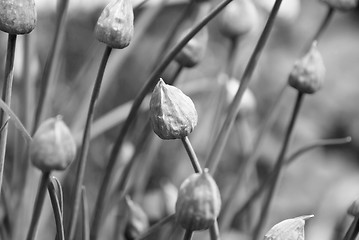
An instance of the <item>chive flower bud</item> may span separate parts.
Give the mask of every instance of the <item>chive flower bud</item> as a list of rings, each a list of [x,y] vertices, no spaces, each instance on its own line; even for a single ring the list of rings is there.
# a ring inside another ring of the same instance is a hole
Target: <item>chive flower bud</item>
[[[104,43],[113,48],[121,49],[127,47],[130,43],[133,36],[134,28],[134,16],[133,11],[132,4],[130,0],[112,0],[104,9],[101,14],[97,22],[95,29],[95,34],[98,40]]]
[[[201,173],[194,173],[183,182],[180,187],[176,204],[175,213],[176,221],[184,228],[189,231],[206,230],[212,226],[220,213],[221,203],[220,193],[217,185],[215,181],[206,168],[205,171]]]
[[[312,94],[320,90],[323,84],[325,76],[325,68],[323,60],[321,55],[317,48],[316,43],[313,43],[312,47],[306,55],[295,63],[288,80],[289,85],[301,92],[308,94]]]
[[[150,118],[153,130],[161,139],[180,139],[190,134],[196,125],[197,125],[198,117],[194,104],[191,99],[187,96],[178,88],[167,84],[161,79],[160,79],[153,91],[150,102]]]
[[[358,5],[359,0],[320,0],[323,2],[327,4],[331,7],[337,10],[344,11],[352,10],[356,8]]]
[[[264,240],[304,240],[304,230],[305,220],[306,220],[315,216],[313,215],[307,215],[285,220],[273,226],[267,233],[264,238]]]
[[[208,40],[208,32],[207,28],[204,28],[192,38],[178,54],[175,59],[180,65],[184,67],[191,68],[197,65],[204,57],[207,46]]]
[[[54,170],[64,170],[75,159],[76,151],[76,144],[74,139],[69,129],[62,120],[60,116],[48,119],[41,124],[35,133],[32,141],[30,145],[30,154],[32,162],[35,166],[44,172],[48,172]]]
[[[222,34],[226,37],[231,39],[239,37],[244,35],[250,32],[255,27],[258,22],[258,14],[257,10],[252,1],[248,0],[235,0],[228,5],[223,11],[219,20],[219,29]]]
[[[125,231],[125,235],[126,239],[131,240],[138,239],[138,238],[149,226],[149,221],[147,216],[141,207],[137,204],[131,200],[129,196],[126,196],[126,203],[128,211],[128,221],[126,225]]]
[[[35,28],[37,19],[37,14],[34,0],[0,0],[0,30],[6,32],[10,34],[27,34],[31,32]]]

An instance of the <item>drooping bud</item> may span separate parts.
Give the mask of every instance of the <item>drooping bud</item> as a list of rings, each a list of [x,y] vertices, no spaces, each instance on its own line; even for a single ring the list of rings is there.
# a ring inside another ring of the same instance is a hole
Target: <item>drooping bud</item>
[[[317,48],[316,43],[313,43],[312,47],[306,55],[295,63],[288,80],[289,85],[303,93],[312,94],[320,90],[323,84],[325,76],[325,68],[323,60],[321,55]]]
[[[247,114],[252,112],[256,109],[257,103],[256,104],[256,99],[252,91],[248,88],[247,88],[244,93],[240,104],[238,109],[238,113],[245,116]],[[240,85],[239,80],[235,79],[236,78],[232,78],[228,80],[227,79],[225,88],[226,86],[227,101],[228,105],[231,104],[238,90]]]
[[[140,206],[131,200],[129,196],[126,196],[126,204],[128,208],[128,221],[125,229],[125,233],[126,239],[131,240],[138,239],[138,238],[149,226],[149,221],[147,216]]]
[[[306,220],[315,216],[313,215],[307,215],[285,220],[273,226],[267,233],[264,238],[264,240],[304,240],[304,230],[305,220]]]
[[[76,146],[75,141],[69,129],[62,120],[60,116],[48,119],[41,124],[35,133],[32,141],[30,145],[30,154],[32,162],[36,167],[45,172],[48,172],[54,170],[63,170],[75,159],[76,151]]]
[[[358,199],[354,201],[349,208],[348,207],[347,213],[352,216],[357,217],[359,216],[359,199]]]
[[[359,0],[320,0],[323,2],[327,4],[331,7],[337,10],[344,11],[352,10],[356,8],[358,5]]]
[[[197,124],[198,116],[194,104],[191,99],[187,96],[179,89],[173,86],[167,84],[161,79],[160,79],[153,91],[150,102],[150,118],[153,130],[161,139],[179,139],[189,135]]]
[[[31,32],[35,28],[37,19],[37,14],[34,0],[2,0],[0,3],[0,30],[6,32],[10,34],[27,34]]]
[[[204,28],[192,38],[180,52],[176,57],[175,59],[180,65],[184,67],[191,68],[197,65],[204,57],[207,46],[208,40],[208,32],[207,28]]]
[[[123,49],[129,45],[133,35],[134,29],[134,17],[132,5],[130,0],[112,0],[104,9],[99,18],[96,25],[95,30],[95,34],[98,40],[104,43],[113,48]]]
[[[228,5],[223,11],[219,20],[219,29],[222,34],[226,37],[231,39],[239,37],[244,35],[250,32],[255,27],[258,22],[258,13],[256,8],[251,0],[235,0]]]
[[[219,214],[221,206],[221,201],[219,189],[215,181],[208,172],[206,169],[203,173],[194,173],[183,182],[180,187],[176,204],[176,213],[175,211],[176,220],[181,226],[187,230],[191,231],[204,230],[210,228],[214,223]]]

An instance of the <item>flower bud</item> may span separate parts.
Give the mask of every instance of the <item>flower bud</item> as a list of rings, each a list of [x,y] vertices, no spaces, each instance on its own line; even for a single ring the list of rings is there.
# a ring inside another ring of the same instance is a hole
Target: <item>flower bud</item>
[[[167,84],[161,79],[160,79],[153,91],[150,102],[150,118],[153,130],[161,139],[179,139],[189,135],[197,124],[198,116],[194,104],[191,99],[187,96],[179,89],[173,86]]]
[[[236,38],[248,33],[255,27],[258,22],[258,13],[256,8],[251,0],[235,0],[226,7],[223,11],[220,18],[219,23],[219,29],[222,34],[226,37],[231,38]]]
[[[214,223],[219,214],[221,206],[221,201],[219,189],[215,181],[208,172],[206,169],[203,173],[194,173],[183,182],[180,187],[176,204],[176,210],[175,214],[176,220],[181,226],[187,230],[191,231],[204,230],[210,228]]]
[[[54,170],[63,170],[75,159],[76,151],[76,146],[75,141],[69,129],[62,120],[59,116],[58,117],[49,119],[43,122],[39,127],[35,133],[32,141],[30,145],[30,153],[32,162],[36,167],[45,172],[48,172]]]
[[[355,9],[358,5],[358,0],[320,0],[323,2],[327,4],[331,7],[337,10],[346,11]]]
[[[273,226],[267,233],[264,238],[264,240],[304,240],[304,230],[305,220],[306,220],[315,216],[313,215],[307,215],[285,220]]]
[[[127,195],[126,199],[126,203],[128,210],[128,221],[125,229],[125,233],[126,239],[131,240],[138,239],[138,238],[149,226],[149,221],[147,216],[140,206],[134,202]]]
[[[241,102],[238,109],[238,113],[242,115],[245,115],[254,111],[256,108],[257,102],[256,104],[256,99],[252,91],[248,88],[244,91],[244,93]],[[225,87],[226,87],[227,101],[227,102],[229,106],[232,102],[238,90],[240,85],[239,80],[232,78],[233,79],[226,80]]]
[[[313,43],[312,47],[306,55],[301,59],[296,62],[295,63],[288,80],[289,85],[303,93],[312,94],[320,90],[323,84],[325,75],[325,67],[320,53],[317,48],[316,43]]]
[[[34,0],[0,0],[0,30],[6,32],[10,34],[27,34],[31,32],[35,28],[37,19],[37,15]]]
[[[104,43],[113,48],[123,49],[129,45],[133,35],[134,27],[134,17],[132,5],[130,0],[112,0],[104,9],[99,18],[96,25],[95,30],[95,34],[98,40]]]
[[[208,32],[207,28],[204,28],[191,39],[180,52],[176,57],[175,59],[180,65],[184,67],[191,68],[197,65],[204,57],[208,41]]]

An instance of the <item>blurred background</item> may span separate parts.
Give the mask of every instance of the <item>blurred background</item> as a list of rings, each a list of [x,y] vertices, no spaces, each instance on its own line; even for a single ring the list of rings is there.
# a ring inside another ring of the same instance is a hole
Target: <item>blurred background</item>
[[[352,142],[343,146],[319,148],[304,155],[284,171],[273,203],[265,229],[284,219],[312,213],[316,217],[308,221],[306,239],[338,239],[346,230],[352,217],[346,217],[346,210],[353,201],[359,197],[359,170],[358,166],[359,112],[357,105],[359,98],[359,24],[359,9],[348,12],[336,12],[320,41],[318,47],[323,57],[327,71],[323,89],[316,94],[306,96],[298,119],[289,151],[290,154],[304,145],[319,139],[352,137]],[[92,209],[110,149],[128,109],[128,102],[133,99],[150,74],[165,38],[187,4],[185,0],[169,0],[165,7],[158,10],[159,0],[150,0],[135,11],[135,36],[129,48],[113,51],[106,69],[103,86],[95,115],[95,121],[117,108],[113,116],[95,127],[99,134],[92,139],[85,181],[90,210]],[[216,179],[224,195],[228,193],[228,186],[234,179],[262,122],[287,79],[295,60],[302,56],[305,48],[326,14],[327,6],[319,1],[307,0],[284,0],[273,31],[257,67],[249,87],[253,92],[256,102],[256,107],[247,119],[244,127],[240,121],[236,122],[227,145]],[[60,61],[56,69],[56,77],[50,90],[50,97],[46,117],[62,115],[80,143],[91,91],[105,45],[96,40],[93,30],[99,15],[108,1],[100,0],[95,1],[71,0],[65,38],[63,42]],[[140,204],[153,222],[157,221],[173,210],[176,189],[185,178],[193,172],[180,141],[163,141],[153,134],[152,141],[141,150],[141,161],[135,169],[137,178],[130,182],[132,198]],[[214,118],[218,80],[223,72],[230,41],[220,34],[218,18],[209,23],[209,41],[204,59],[196,68],[182,70],[177,85],[194,100],[199,116],[198,126],[190,136],[201,163],[207,158],[215,133]],[[250,178],[246,184],[248,189],[240,191],[236,198],[237,209],[252,190],[269,172],[277,157],[295,99],[296,91],[288,86],[276,113],[274,125],[265,136],[256,169],[257,178]],[[31,75],[28,79],[34,88],[33,102],[29,105],[35,106],[39,82],[53,37],[56,18],[56,1],[37,0],[38,20],[36,29],[31,33],[32,47]],[[234,73],[235,78],[240,79],[274,1],[254,0],[259,16],[257,26],[240,41]],[[149,116],[145,111],[140,114],[124,147],[116,176],[120,174],[123,166],[136,149],[135,145]],[[223,234],[223,239],[243,239],[251,231],[246,226],[258,216],[259,206],[254,205],[246,218],[233,222],[230,229]],[[27,182],[26,201],[22,205],[22,220],[25,226],[35,197],[39,172],[31,168]],[[23,37],[19,37],[16,59],[14,99],[21,95],[21,85]],[[55,232],[54,222],[48,220],[53,215],[48,201],[42,219],[39,239],[49,239]],[[55,174],[62,180],[65,193],[65,210],[70,199],[69,193],[73,182],[76,164],[73,164],[67,172]],[[5,57],[7,34],[0,33],[0,54]],[[176,69],[176,63],[172,63],[162,77],[166,79],[171,77]],[[113,227],[110,216],[105,223],[103,234]],[[13,109],[21,109],[21,102],[14,100]],[[16,151],[16,144],[9,144],[9,152]],[[8,170],[7,179],[13,178],[16,173]],[[217,121],[222,122],[224,116],[223,112]],[[8,163],[7,169],[12,169],[12,163]],[[156,15],[150,22],[151,13]]]

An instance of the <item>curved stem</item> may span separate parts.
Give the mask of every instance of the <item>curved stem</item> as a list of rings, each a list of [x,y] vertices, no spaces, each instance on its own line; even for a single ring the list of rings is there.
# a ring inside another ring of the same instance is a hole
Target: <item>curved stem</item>
[[[106,169],[106,173],[102,182],[95,206],[95,212],[93,218],[90,236],[90,240],[96,240],[99,228],[100,222],[101,217],[104,206],[104,200],[107,193],[113,170],[116,162],[117,156],[121,148],[123,141],[132,122],[136,116],[139,108],[144,98],[147,94],[149,90],[153,87],[158,80],[158,78],[161,74],[180,51],[189,41],[193,36],[197,33],[211,20],[227,5],[233,0],[224,0],[218,5],[181,40],[166,56],[150,76],[145,85],[144,85],[135,99],[128,116],[124,123],[112,149],[108,163]]]
[[[56,240],[65,240],[64,235],[63,218],[61,206],[58,196],[57,196],[55,184],[51,181],[50,181],[48,185],[48,190],[52,205],[55,218],[57,231],[57,235]]]
[[[42,114],[44,109],[45,109],[44,105],[49,103],[47,99],[50,83],[54,80],[55,76],[55,67],[59,66],[59,59],[61,44],[63,41],[65,33],[66,14],[67,12],[69,0],[61,0],[59,4],[59,15],[57,21],[55,33],[50,52],[47,60],[45,66],[42,78],[40,93],[37,106],[36,108],[35,117],[33,124],[32,133],[35,132],[41,120]]]
[[[190,159],[195,172],[198,173],[202,173],[202,169],[200,165],[199,161],[194,150],[188,137],[186,136],[181,139],[184,146]]]
[[[225,146],[229,136],[230,131],[232,127],[237,114],[237,110],[244,92],[248,85],[263,49],[268,38],[274,23],[277,14],[281,4],[283,0],[276,0],[272,10],[268,18],[267,22],[248,63],[240,82],[242,82],[235,96],[227,114],[225,121],[223,124],[219,134],[211,150],[211,152],[205,166],[210,170],[213,175],[216,169],[223,152]]]
[[[112,47],[106,46],[98,72],[96,80],[94,85],[87,116],[86,123],[83,136],[82,145],[80,152],[75,184],[72,195],[74,198],[72,206],[72,210],[70,212],[71,216],[70,216],[67,240],[74,240],[79,208],[80,210],[81,194],[81,186],[83,185],[83,181],[89,148],[90,142],[91,130],[91,126],[93,119],[95,106],[100,92],[101,86],[102,81],[107,63],[112,50]]]
[[[12,85],[13,81],[14,61],[15,55],[16,41],[17,35],[13,34],[9,34],[8,37],[7,53],[6,57],[5,72],[5,76],[3,86],[2,94],[2,98],[5,103],[10,106],[11,100]],[[8,128],[7,123],[0,135],[0,194],[1,192],[5,160],[6,146],[7,140]],[[1,111],[0,122],[0,126],[3,126],[7,120],[8,116],[4,111]]]
[[[42,175],[39,186],[37,194],[35,201],[34,208],[30,225],[27,236],[26,240],[35,240],[36,236],[36,233],[41,212],[44,201],[45,196],[47,187],[49,180],[50,172],[43,172]]]
[[[287,150],[294,127],[300,108],[303,99],[304,93],[298,92],[294,107],[290,121],[288,126],[286,132],[282,147],[273,170],[273,179],[270,184],[268,195],[265,197],[264,202],[259,219],[257,226],[255,228],[252,240],[257,240],[260,235],[261,237],[262,228],[266,221],[269,210],[270,205],[274,195],[279,179],[282,168]]]

